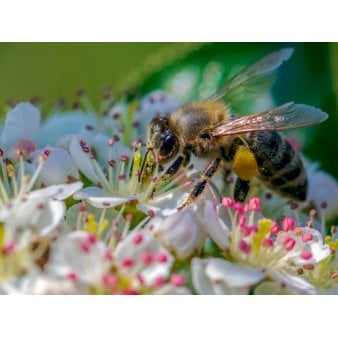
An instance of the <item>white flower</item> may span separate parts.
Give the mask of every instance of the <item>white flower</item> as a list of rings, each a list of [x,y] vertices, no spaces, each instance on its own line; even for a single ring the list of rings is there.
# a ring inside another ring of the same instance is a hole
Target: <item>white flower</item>
[[[67,198],[82,187],[82,182],[77,182],[72,184],[56,185],[29,192],[16,197],[0,207],[0,220],[3,224],[6,230],[6,233],[10,240],[14,240],[19,233],[21,238],[26,230],[35,235],[38,234],[42,236],[45,236],[57,227],[64,214],[65,208],[64,203],[60,200]]]
[[[207,236],[207,234],[203,226],[202,219],[197,210],[193,206],[165,218],[155,217],[149,222],[149,228],[156,240],[169,250],[177,259],[182,260],[187,258],[194,254],[198,254],[203,246]]]
[[[166,294],[170,293],[179,294],[188,294],[189,290],[184,287],[185,279],[181,274],[171,274],[173,259],[168,252],[155,241],[146,229],[131,233],[120,241],[116,247],[111,249],[93,235],[83,231],[75,231],[60,239],[52,246],[50,262],[47,262],[45,280],[37,280],[28,288],[35,292],[43,290],[55,293],[56,288],[55,280],[59,279],[65,285],[65,289],[68,290],[67,280],[73,282],[73,288],[68,289],[76,293],[132,294]]]
[[[94,236],[82,231],[75,231],[62,238],[56,243],[52,249],[51,259],[46,268],[49,273],[63,279],[67,279],[86,285],[94,285],[101,282],[101,278],[108,270],[110,266],[110,259],[107,255],[107,249],[103,242],[97,240]]]
[[[120,168],[114,168],[117,162],[112,157],[112,150],[113,146],[116,147],[114,140],[107,139],[108,150],[110,153],[110,158],[107,164],[109,166],[108,171],[108,178],[105,174],[95,159],[89,154],[90,150],[83,140],[79,141],[74,137],[71,142],[69,150],[72,157],[80,171],[93,182],[103,187],[103,188],[95,186],[86,188],[74,196],[77,199],[86,199],[94,206],[103,208],[106,207],[112,207],[136,198],[132,194],[128,194],[126,180],[126,163],[129,158],[127,154],[121,154]],[[137,181],[137,177],[135,177],[132,184],[129,185],[130,189]]]
[[[265,273],[261,270],[248,267],[235,263],[230,262],[219,258],[212,258],[206,259],[194,258],[191,265],[193,285],[198,294],[247,294],[251,286],[261,281],[265,277]]]
[[[16,242],[18,237],[22,238],[22,237],[27,236],[27,231],[32,236],[40,235],[45,236],[57,227],[63,217],[65,209],[64,204],[60,201],[47,198],[44,195],[37,192],[12,200],[10,204],[3,206],[0,210],[0,221],[3,222],[6,232],[6,240]]]
[[[82,187],[82,183],[79,182],[69,185],[50,186],[50,187],[26,193],[22,193],[1,205],[0,210],[0,279],[5,281],[20,274],[27,273],[37,265],[43,266],[45,262],[44,256],[48,251],[50,240],[58,233],[65,211],[65,206],[61,199],[66,198]]]
[[[328,256],[330,252],[328,245],[323,244],[323,240],[321,234],[316,230],[306,227],[297,227],[294,219],[287,217],[284,218],[281,226],[271,220],[259,217],[257,220],[258,211],[260,210],[260,202],[258,198],[254,198],[245,206],[235,202],[228,198],[224,198],[222,202],[228,212],[228,216],[225,223],[218,221],[215,214],[212,222],[207,223],[207,228],[210,235],[230,259],[250,267],[266,271],[266,275],[282,285],[286,285],[289,290],[305,293],[314,293],[314,287],[298,275],[303,273],[306,270],[313,269],[313,267]],[[217,211],[210,203],[206,205],[205,213],[210,220],[212,213],[217,214]],[[216,239],[216,234],[221,235],[222,233],[227,240],[220,241]]]
[[[35,141],[35,137],[37,132],[39,128],[41,118],[39,109],[35,107],[35,106],[28,102],[21,102],[8,112],[7,115],[4,128],[3,129],[1,137],[1,142],[4,148],[7,150],[11,147],[13,147],[21,141],[26,140],[30,140]]]
[[[109,208],[134,200],[139,201],[137,208],[147,214],[148,213],[167,216],[176,212],[178,207],[182,205],[188,197],[192,185],[197,179],[196,175],[186,180],[185,184],[181,183],[177,186],[170,187],[166,186],[159,189],[155,190],[156,185],[159,178],[158,168],[155,169],[153,177],[146,185],[139,181],[142,158],[140,153],[136,148],[131,156],[123,153],[119,153],[119,159],[114,159],[109,155],[107,175],[90,153],[89,148],[83,140],[79,141],[74,137],[70,146],[70,152],[75,162],[82,173],[99,186],[91,186],[85,188],[74,196],[75,199],[86,200],[92,205],[99,208]],[[197,201],[197,203],[205,201],[206,199],[217,200],[219,197],[216,189],[210,183],[203,194]],[[113,148],[119,149],[119,144],[112,139],[110,139],[107,144],[108,148],[108,152],[112,153]],[[174,178],[172,184],[184,179],[186,173],[184,172],[179,176]]]
[[[141,230],[130,234],[118,244],[114,252],[114,258],[119,269],[120,274],[126,279],[130,279],[134,282],[130,285],[134,288],[143,285],[150,287],[153,286],[162,286],[170,275],[171,267],[173,263],[173,258],[164,248],[160,246],[158,242],[154,240],[147,230]]]

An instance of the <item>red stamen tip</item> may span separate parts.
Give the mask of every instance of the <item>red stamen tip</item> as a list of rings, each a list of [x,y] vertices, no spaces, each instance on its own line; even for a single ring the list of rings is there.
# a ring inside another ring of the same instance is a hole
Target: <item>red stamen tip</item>
[[[185,275],[179,274],[173,274],[170,279],[170,283],[175,286],[178,287],[183,286],[185,284],[186,280],[184,276]]]
[[[230,207],[232,207],[234,203],[234,202],[231,198],[227,197],[223,197],[221,201],[222,205],[227,208]]]
[[[132,240],[134,244],[138,245],[138,244],[142,243],[142,242],[144,238],[143,239],[143,234],[139,233],[135,234]]]

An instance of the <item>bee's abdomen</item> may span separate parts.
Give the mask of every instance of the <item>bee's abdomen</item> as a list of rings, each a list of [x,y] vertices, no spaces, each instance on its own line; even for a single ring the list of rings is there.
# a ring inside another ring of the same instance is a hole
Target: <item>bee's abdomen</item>
[[[254,132],[249,134],[247,140],[249,147],[255,155],[259,169],[259,178],[269,187],[286,197],[298,200],[305,200],[307,192],[307,179],[301,158],[298,153],[296,153],[289,143],[276,131],[264,131],[262,132]]]

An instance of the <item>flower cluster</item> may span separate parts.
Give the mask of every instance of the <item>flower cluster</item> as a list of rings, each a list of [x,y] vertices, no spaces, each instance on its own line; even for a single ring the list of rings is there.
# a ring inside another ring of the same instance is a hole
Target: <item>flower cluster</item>
[[[106,93],[99,113],[94,108],[81,90],[77,95],[79,103],[66,112],[59,104],[46,119],[42,119],[40,109],[29,102],[21,102],[10,109],[0,132],[0,293],[7,294],[288,294],[338,293],[338,265],[336,255],[335,227],[327,229],[328,221],[337,216],[338,190],[336,181],[313,164],[306,165],[310,182],[308,200],[301,205],[288,203],[273,192],[261,187],[255,190],[255,195],[245,205],[232,200],[233,176],[226,182],[214,181],[208,183],[203,194],[183,210],[177,210],[187,198],[195,181],[199,178],[201,161],[192,158],[193,166],[180,170],[170,179],[162,180],[164,168],[144,157],[146,126],[154,116],[176,109],[180,103],[164,92],[156,91],[139,100],[128,101],[124,98],[116,102]],[[145,166],[148,174],[141,175]]]

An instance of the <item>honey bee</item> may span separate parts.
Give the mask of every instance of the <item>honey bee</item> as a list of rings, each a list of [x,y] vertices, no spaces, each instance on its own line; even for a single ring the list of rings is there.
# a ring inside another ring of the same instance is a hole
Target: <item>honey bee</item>
[[[187,166],[193,153],[197,158],[203,158],[211,161],[194,185],[187,199],[178,209],[182,209],[187,206],[202,193],[207,183],[218,170],[222,168],[226,177],[233,171],[237,176],[233,196],[236,201],[243,202],[248,194],[251,180],[256,178],[266,186],[282,196],[294,200],[302,201],[306,199],[308,182],[305,170],[300,156],[283,137],[278,131],[299,128],[317,124],[327,119],[328,115],[319,109],[303,104],[288,103],[266,111],[241,117],[234,117],[230,110],[230,98],[247,91],[259,81],[268,79],[279,66],[291,56],[293,49],[285,48],[270,54],[243,70],[233,77],[218,91],[207,99],[199,102],[188,103],[166,116],[156,117],[148,124],[147,137],[147,156],[151,153],[160,165],[176,159],[163,174],[162,179],[166,180],[175,174],[181,166]]]

